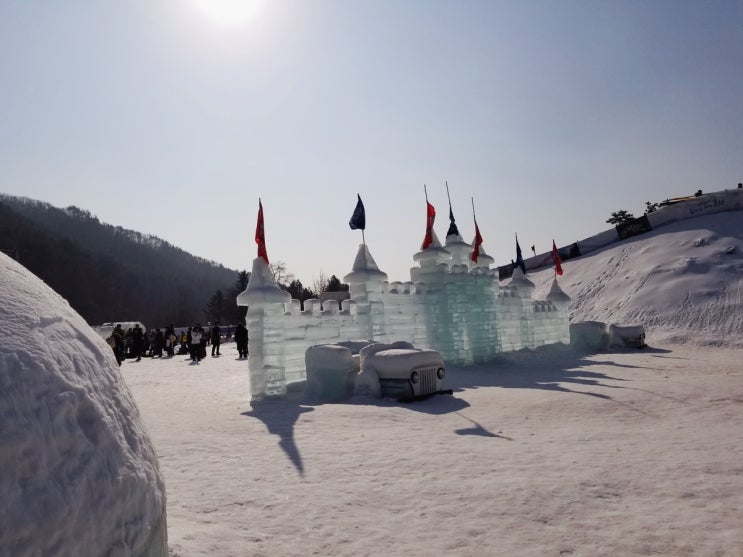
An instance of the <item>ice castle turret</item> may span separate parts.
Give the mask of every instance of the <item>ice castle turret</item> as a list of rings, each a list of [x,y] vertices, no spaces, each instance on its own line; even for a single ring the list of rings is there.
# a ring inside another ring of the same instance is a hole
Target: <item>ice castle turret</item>
[[[472,245],[465,242],[457,231],[458,233],[448,234],[445,241],[445,249],[451,254],[451,265],[465,265],[469,266],[471,253],[472,253]]]
[[[238,306],[247,306],[246,323],[249,333],[249,351],[250,387],[254,397],[258,398],[262,395],[281,395],[286,393],[285,353],[283,349],[284,315],[283,304],[291,301],[289,293],[281,289],[276,282],[266,262],[261,257],[254,259],[251,275],[246,290],[239,294],[236,301]]]
[[[365,244],[360,244],[351,272],[344,277],[344,282],[349,284],[349,291],[351,299],[356,301],[357,311],[360,315],[366,315],[366,319],[360,319],[361,330],[366,333],[363,338],[382,338],[385,334],[384,309],[381,296],[388,275],[380,270]]]
[[[520,268],[516,267],[513,272],[512,278],[505,286],[500,289],[500,297],[499,301],[500,311],[499,330],[503,351],[517,350],[523,347],[534,348],[534,339],[532,333],[532,298],[535,286],[524,274]]]
[[[432,231],[432,241],[430,245],[414,254],[413,258],[419,265],[419,267],[413,267],[410,272],[412,281],[417,282],[425,280],[426,274],[435,273],[447,268],[452,256],[442,245],[435,232],[436,231]]]
[[[490,269],[490,266],[495,262],[494,258],[487,254],[481,244],[478,248],[478,254],[477,261],[473,261],[470,257],[468,263],[472,269],[480,268],[485,272]],[[474,246],[477,240],[473,239],[472,245]]]
[[[570,340],[569,320],[568,315],[571,298],[560,288],[556,278],[554,278],[550,290],[545,299],[555,307],[556,315],[551,321],[550,333],[556,338],[558,342],[569,344]]]

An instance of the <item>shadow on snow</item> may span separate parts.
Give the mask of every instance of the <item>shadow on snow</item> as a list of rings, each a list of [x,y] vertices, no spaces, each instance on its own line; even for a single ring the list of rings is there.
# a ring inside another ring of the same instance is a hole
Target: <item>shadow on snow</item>
[[[302,414],[313,411],[315,406],[325,404],[370,405],[382,407],[398,407],[434,415],[454,413],[472,425],[452,431],[458,435],[471,435],[501,439],[510,441],[514,439],[488,430],[479,423],[460,413],[471,404],[455,395],[467,390],[482,388],[525,389],[539,389],[571,394],[579,394],[617,402],[609,394],[593,391],[593,387],[615,389],[634,388],[627,385],[610,384],[606,381],[623,382],[627,380],[587,369],[596,366],[605,366],[619,368],[644,368],[601,359],[601,354],[581,353],[566,347],[542,347],[536,350],[524,350],[504,356],[484,364],[449,368],[445,382],[447,387],[454,390],[454,395],[436,395],[430,398],[413,402],[399,402],[392,399],[371,399],[364,397],[350,397],[341,401],[327,402],[307,400],[301,392],[291,391],[284,397],[275,397],[251,402],[251,410],[241,414],[264,422],[269,433],[279,436],[279,445],[294,466],[300,476],[304,476],[304,463],[294,437],[295,425]],[[647,347],[642,352],[658,355],[670,353],[670,350]],[[629,353],[637,350],[615,351],[615,353]]]

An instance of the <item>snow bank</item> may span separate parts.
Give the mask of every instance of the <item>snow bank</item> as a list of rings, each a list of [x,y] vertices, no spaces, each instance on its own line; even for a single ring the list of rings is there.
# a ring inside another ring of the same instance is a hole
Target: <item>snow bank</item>
[[[569,312],[571,322],[596,321],[621,325],[644,325],[650,341],[712,345],[743,346],[743,211],[729,211],[675,222],[659,229],[598,250],[586,256],[563,262],[565,274],[557,280],[571,299]],[[554,275],[552,268],[528,275],[537,286],[537,297],[551,285]]]
[[[0,253],[0,379],[0,555],[25,556],[54,555],[167,556],[165,491],[154,450],[141,424],[139,414],[129,390],[125,386],[110,348],[61,297],[19,264]]]

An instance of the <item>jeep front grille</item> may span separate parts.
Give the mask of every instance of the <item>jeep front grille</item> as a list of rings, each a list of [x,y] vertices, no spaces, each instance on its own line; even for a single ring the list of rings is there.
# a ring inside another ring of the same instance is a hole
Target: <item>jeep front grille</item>
[[[437,367],[431,367],[429,368],[424,368],[418,369],[420,390],[418,394],[423,395],[433,393],[437,391]]]

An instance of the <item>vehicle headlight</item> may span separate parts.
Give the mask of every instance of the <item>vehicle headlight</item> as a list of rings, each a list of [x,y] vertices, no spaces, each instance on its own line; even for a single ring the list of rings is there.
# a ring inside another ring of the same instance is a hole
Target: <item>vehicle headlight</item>
[[[443,379],[445,375],[445,369],[443,368],[438,368],[437,371],[437,376],[439,380]]]
[[[413,371],[411,374],[410,378],[411,382],[415,384],[418,383],[419,379],[419,374],[417,371]]]

